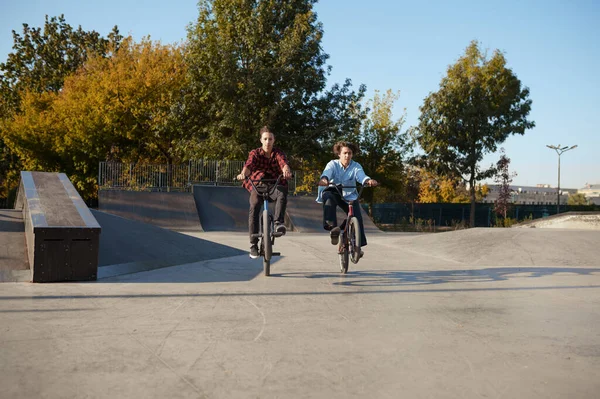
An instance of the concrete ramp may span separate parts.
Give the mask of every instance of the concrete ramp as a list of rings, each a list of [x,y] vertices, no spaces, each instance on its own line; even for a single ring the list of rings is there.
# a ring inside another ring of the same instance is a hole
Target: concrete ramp
[[[554,215],[541,219],[529,221],[512,226],[516,228],[533,228],[556,229],[573,229],[577,230],[581,229],[588,230],[600,230],[600,212],[567,212],[562,214]]]
[[[322,204],[317,203],[314,196],[288,196],[286,222],[293,231],[304,233],[321,233],[324,231],[322,227],[322,221],[323,215]],[[381,232],[366,213],[361,209],[365,231],[367,235]],[[337,215],[338,223],[341,223],[346,216],[338,207]]]
[[[240,255],[246,255],[247,252],[231,247],[161,228],[153,225],[127,219],[99,211],[91,211],[102,228],[102,234],[100,238],[100,244],[98,278],[104,278],[150,270],[171,266]]]
[[[449,265],[465,264],[480,267],[491,267],[522,265],[528,267],[540,267],[540,270],[549,265],[564,266],[598,266],[600,257],[598,246],[600,239],[600,231],[544,229],[487,228],[474,228],[470,229],[438,233],[421,234],[407,237],[399,234],[396,240],[388,244],[397,249],[413,254],[418,254],[445,262]]]
[[[24,236],[25,228],[22,211],[11,209],[2,209],[0,212],[0,282],[18,282],[31,280],[31,275]]]
[[[230,187],[194,185],[193,192],[201,225],[205,231],[234,231],[247,232],[248,224],[249,193],[243,187]],[[314,196],[288,196],[286,216],[286,225],[290,231],[305,233],[322,233],[322,205],[316,202]],[[361,210],[366,234],[381,233],[366,212]],[[338,224],[345,218],[345,214],[338,208]]]
[[[249,192],[242,187],[207,186],[203,185],[193,185],[193,193],[201,225],[205,231],[233,231],[248,232]]]
[[[132,220],[155,225],[164,228],[176,231],[203,231],[198,214],[197,208],[192,194],[183,192],[155,192],[112,190],[99,190],[99,210]]]

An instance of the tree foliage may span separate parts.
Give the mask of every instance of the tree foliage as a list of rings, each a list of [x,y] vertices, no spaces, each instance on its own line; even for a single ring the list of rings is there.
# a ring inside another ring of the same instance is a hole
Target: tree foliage
[[[2,195],[8,195],[18,180],[18,171],[26,167],[20,163],[23,153],[34,151],[44,155],[44,160],[33,159],[28,161],[27,167],[35,166],[41,168],[49,164],[56,164],[55,156],[46,142],[39,143],[39,148],[35,149],[35,137],[48,137],[56,129],[50,116],[45,113],[54,98],[53,94],[58,93],[62,89],[65,78],[76,71],[93,54],[107,55],[109,48],[116,48],[122,38],[116,26],[106,39],[94,31],[85,31],[80,27],[73,29],[62,15],[58,17],[46,17],[43,28],[36,28],[24,23],[22,33],[13,32],[13,51],[8,56],[6,62],[0,63],[0,180],[4,189]],[[27,133],[33,137],[7,144],[5,136],[11,132],[5,129],[15,123],[30,128],[43,126],[43,131],[32,130]],[[14,153],[15,145],[21,146],[21,155]],[[33,110],[40,111],[39,115],[32,115]],[[23,119],[23,112],[30,114]]]
[[[356,158],[361,164],[369,176],[379,181],[382,186],[376,190],[368,190],[363,194],[366,202],[382,202],[394,197],[398,200],[408,200],[406,180],[403,161],[412,149],[410,140],[407,132],[402,130],[405,120],[405,113],[395,121],[393,117],[393,109],[395,102],[399,99],[400,93],[389,90],[382,95],[376,90],[373,99],[368,101],[366,106],[367,114],[359,131],[349,135],[349,139],[359,145],[360,151]]]
[[[165,162],[181,159],[186,134],[179,125],[182,89],[186,84],[186,69],[182,49],[177,46],[164,46],[145,39],[135,44],[131,38],[127,38],[121,43],[118,51],[113,51],[111,57],[91,56],[82,68],[65,79],[63,89],[59,92],[26,90],[22,97],[21,111],[12,118],[4,122],[5,140],[21,161],[25,169],[32,170],[59,171],[67,173],[87,198],[94,194],[99,162],[107,159],[128,162],[142,161]]]
[[[23,24],[23,30],[21,34],[13,31],[13,51],[9,54],[6,62],[0,64],[0,92],[2,100],[0,111],[2,117],[18,110],[20,102],[20,94],[26,90],[39,93],[46,92],[58,92],[62,87],[65,78],[82,66],[89,56],[95,54],[106,55],[109,48],[119,43],[122,38],[116,26],[106,39],[101,37],[99,33],[94,31],[84,31],[80,26],[75,30],[65,21],[64,14],[57,17],[45,17],[45,23],[43,28],[31,27],[27,24]]]
[[[567,205],[588,205],[590,204],[588,198],[582,193],[572,193],[574,194],[569,194],[567,201]]]
[[[447,175],[438,175],[434,172],[421,169],[419,172],[419,191],[418,202],[425,203],[470,203],[469,191],[462,179],[453,178]],[[489,189],[487,185],[478,185],[475,190],[476,194],[476,200],[480,201],[487,196]]]
[[[443,174],[462,178],[469,184],[471,205],[470,223],[474,226],[475,208],[475,189],[477,181],[494,176],[495,168],[480,168],[479,163],[487,153],[496,151],[498,145],[506,140],[511,134],[524,134],[526,130],[535,126],[534,122],[527,119],[532,103],[529,97],[529,91],[506,64],[506,60],[503,53],[496,49],[490,59],[479,48],[478,43],[474,41],[468,46],[464,55],[453,65],[448,68],[446,76],[442,79],[439,90],[428,95],[420,108],[421,114],[415,134],[416,139],[425,152],[425,159],[431,169]]]
[[[498,197],[494,205],[494,211],[499,215],[506,219],[508,210],[511,200],[512,191],[510,187],[513,177],[517,176],[517,172],[509,173],[510,159],[505,154],[504,148],[501,148],[501,155],[499,160],[496,165],[497,173],[494,180],[499,184],[499,192]]]
[[[333,85],[329,91],[325,91],[326,79],[329,69],[326,65],[328,57],[321,49],[323,28],[312,8],[317,0],[200,0],[199,5],[199,18],[189,29],[187,61],[190,66],[191,90],[185,105],[191,114],[202,115],[202,120],[194,130],[196,140],[195,155],[234,159],[244,158],[249,150],[258,146],[258,132],[261,125],[268,125],[275,131],[278,144],[290,154],[315,154],[335,136],[356,129],[360,112],[358,108],[365,90],[362,86],[357,93],[353,91],[349,80],[342,85]]]

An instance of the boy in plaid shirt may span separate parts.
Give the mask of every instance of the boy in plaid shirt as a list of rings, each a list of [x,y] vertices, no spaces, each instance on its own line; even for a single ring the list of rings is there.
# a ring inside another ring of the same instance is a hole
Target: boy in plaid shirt
[[[266,125],[260,131],[260,141],[262,146],[251,151],[241,173],[237,177],[238,180],[243,180],[249,176],[251,180],[255,181],[261,179],[277,179],[279,175],[283,175],[283,179],[280,180],[279,184],[270,196],[270,200],[275,202],[275,231],[285,233],[284,217],[287,203],[288,186],[287,179],[292,178],[291,169],[288,163],[285,153],[279,149],[273,147],[275,140],[275,136]],[[247,180],[242,184],[250,193],[249,223],[250,245],[250,257],[254,259],[259,257],[258,245],[258,238],[251,236],[258,233],[258,221],[261,209],[262,199],[252,187],[251,183]]]

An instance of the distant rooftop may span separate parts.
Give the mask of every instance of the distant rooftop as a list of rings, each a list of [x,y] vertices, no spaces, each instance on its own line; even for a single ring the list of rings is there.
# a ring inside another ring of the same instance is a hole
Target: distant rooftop
[[[590,184],[586,183],[582,189],[600,189],[600,184]]]

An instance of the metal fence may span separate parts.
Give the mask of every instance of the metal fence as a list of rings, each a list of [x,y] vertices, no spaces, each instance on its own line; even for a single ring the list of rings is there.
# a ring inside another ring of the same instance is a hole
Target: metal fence
[[[100,162],[98,178],[98,184],[100,189],[143,191],[191,191],[191,187],[198,184],[232,186],[238,186],[242,184],[235,178],[242,170],[244,161],[228,160],[196,160],[183,164],[170,165],[164,164],[145,164],[105,162]],[[301,180],[302,173],[297,172],[289,184],[290,193],[294,193],[296,188],[296,182]]]
[[[416,203],[412,204],[394,203],[371,204],[370,211],[374,221],[381,224],[400,225],[413,223],[418,220],[440,227],[452,226],[461,223],[469,222],[470,214],[470,204],[434,203]],[[540,205],[517,205],[513,204],[509,208],[507,216],[516,221],[541,218],[556,214],[556,206]],[[477,203],[475,214],[475,227],[493,227],[499,221],[493,209],[493,204],[485,203]],[[598,211],[600,207],[594,206],[578,206],[560,205],[560,213],[572,211]],[[369,212],[369,207],[363,203],[364,208]]]

